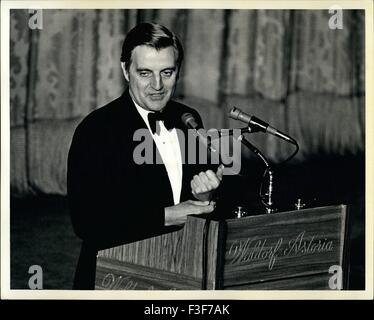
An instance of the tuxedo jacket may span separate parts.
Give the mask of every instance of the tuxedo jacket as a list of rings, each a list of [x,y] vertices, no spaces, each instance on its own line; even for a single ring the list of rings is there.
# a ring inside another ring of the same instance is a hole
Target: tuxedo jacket
[[[163,164],[137,164],[134,160],[133,152],[140,142],[134,140],[134,132],[139,129],[144,129],[153,143],[153,151],[155,155],[158,151],[146,124],[136,109],[127,89],[123,95],[107,105],[92,112],[79,124],[75,131],[69,152],[67,180],[69,206],[73,228],[78,237],[82,239],[82,246],[74,281],[74,289],[94,289],[97,251],[154,236],[163,233],[175,230],[175,227],[164,227],[164,208],[174,205],[172,190],[166,169]],[[176,127],[186,133],[187,129],[181,121],[181,115],[186,112],[191,113],[202,127],[201,119],[197,112],[193,109],[174,101],[170,101],[165,108],[172,116]],[[182,165],[183,173],[182,188],[180,202],[194,198],[191,194],[190,183],[192,176],[207,168],[199,165],[190,165],[185,163]]]

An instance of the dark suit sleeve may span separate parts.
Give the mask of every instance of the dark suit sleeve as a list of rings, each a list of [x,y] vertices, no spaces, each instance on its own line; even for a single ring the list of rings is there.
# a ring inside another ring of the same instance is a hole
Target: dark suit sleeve
[[[116,174],[109,175],[102,171],[108,166],[108,160],[111,156],[112,147],[105,138],[105,134],[99,134],[90,128],[88,130],[85,124],[81,124],[76,130],[73,138],[68,157],[68,171],[67,176],[68,196],[71,218],[75,233],[87,244],[99,250],[146,238],[169,231],[164,225],[164,208],[150,201],[137,199],[131,196],[131,185],[121,179],[116,180]],[[112,172],[116,172],[116,168],[110,168]],[[115,166],[115,160],[112,165]]]

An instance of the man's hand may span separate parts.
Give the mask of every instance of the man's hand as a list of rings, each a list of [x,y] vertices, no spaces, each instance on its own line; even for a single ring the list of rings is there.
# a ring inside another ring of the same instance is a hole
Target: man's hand
[[[213,211],[215,207],[215,203],[207,201],[197,201],[190,200],[183,202],[173,206],[165,208],[165,226],[182,224],[186,222],[188,215],[193,214],[198,214],[209,213]]]
[[[212,170],[208,170],[205,172],[200,172],[199,175],[195,175],[191,183],[192,194],[196,197],[195,198],[201,201],[209,201],[212,197],[214,192],[219,186],[222,180],[224,166],[220,165],[215,174]]]

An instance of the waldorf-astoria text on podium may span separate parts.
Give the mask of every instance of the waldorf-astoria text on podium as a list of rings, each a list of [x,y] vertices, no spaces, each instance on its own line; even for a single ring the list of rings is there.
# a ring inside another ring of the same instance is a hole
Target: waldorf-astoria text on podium
[[[348,267],[347,262],[348,247],[346,239],[347,235],[347,206],[339,205],[278,213],[244,217],[239,219],[211,220],[201,216],[189,216],[185,225],[181,230],[136,242],[100,251],[97,258],[96,289],[113,290],[170,290],[174,289],[189,290],[261,290],[266,289],[270,290],[293,289],[297,290],[326,289],[346,289]]]

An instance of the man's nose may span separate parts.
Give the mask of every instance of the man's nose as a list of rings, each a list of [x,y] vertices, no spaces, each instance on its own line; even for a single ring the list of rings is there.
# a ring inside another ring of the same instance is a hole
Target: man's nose
[[[153,89],[157,90],[161,90],[163,88],[163,84],[162,77],[160,75],[156,75],[152,77],[152,82],[151,84]]]

